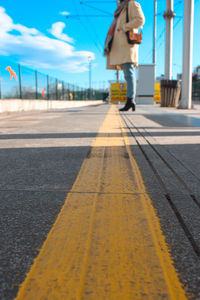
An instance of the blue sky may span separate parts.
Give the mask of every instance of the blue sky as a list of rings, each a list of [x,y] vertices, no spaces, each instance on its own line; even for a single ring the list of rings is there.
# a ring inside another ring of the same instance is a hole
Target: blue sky
[[[47,0],[28,0],[11,1],[5,0],[0,0],[0,35],[1,39],[0,48],[0,59],[6,58],[15,62],[19,62],[31,68],[37,69],[42,72],[74,84],[77,84],[83,87],[88,87],[88,56],[92,57],[92,78],[93,88],[106,87],[108,80],[115,80],[115,72],[111,71],[106,71],[105,67],[106,63],[105,59],[102,55],[104,42],[106,34],[112,20],[112,15],[116,7],[116,1],[103,1],[99,0],[95,1],[90,0],[83,2],[86,4],[80,4],[80,0]],[[138,0],[142,7],[146,18],[146,22],[143,29],[143,42],[140,47],[139,64],[148,64],[152,63],[153,10],[153,0]],[[173,77],[176,78],[176,73],[181,73],[182,67],[182,47],[183,25],[183,0],[174,0],[175,12],[177,16],[174,21]],[[165,9],[166,0],[158,0],[157,37],[157,65],[156,72],[158,76],[164,72],[164,55],[165,23],[162,16]],[[200,37],[199,33],[200,23],[200,0],[195,0],[194,48],[193,67],[200,65]],[[82,17],[78,18],[72,16],[77,15],[96,15],[100,16],[104,15],[107,17]],[[100,9],[108,13],[105,15]],[[67,20],[65,15],[70,15]],[[123,78],[122,73],[119,77]]]

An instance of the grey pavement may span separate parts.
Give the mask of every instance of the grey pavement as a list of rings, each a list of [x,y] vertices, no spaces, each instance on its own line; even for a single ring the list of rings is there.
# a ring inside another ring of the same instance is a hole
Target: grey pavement
[[[109,107],[106,105],[56,111],[11,114],[7,115],[0,115],[0,300],[14,299],[19,285],[23,280],[54,222],[79,171],[83,161],[89,152],[91,144],[96,135]]]
[[[196,106],[193,110],[178,110],[174,108],[162,108],[157,105],[150,106],[138,105],[136,112],[121,113],[131,142],[133,155],[139,166],[143,176],[144,181],[160,220],[175,266],[178,271],[179,277],[187,292],[188,298],[195,299],[200,299],[200,106]]]
[[[109,108],[109,104],[93,107],[88,107],[56,111],[9,114],[0,116],[0,214],[0,300],[9,300],[15,297],[19,285],[23,280],[54,222],[76,177],[84,159],[88,154],[92,141],[96,136]],[[181,281],[192,299],[200,299],[200,155],[200,105],[191,110],[179,110],[172,108],[161,108],[157,105],[138,105],[136,112],[121,113],[131,144],[133,155],[139,165],[145,183],[161,223],[172,256]]]

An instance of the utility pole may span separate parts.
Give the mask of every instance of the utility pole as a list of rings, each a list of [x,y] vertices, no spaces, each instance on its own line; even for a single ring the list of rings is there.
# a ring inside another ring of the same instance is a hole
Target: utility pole
[[[119,82],[119,70],[117,70],[116,73],[116,81]],[[120,0],[117,0],[117,6],[119,6],[120,2]]]
[[[154,23],[153,38],[153,64],[156,65],[156,43],[157,27],[157,0],[154,0]]]
[[[91,99],[92,84],[92,65],[91,60],[92,62],[92,57],[90,56],[88,57],[89,67],[89,98]]]
[[[173,40],[173,20],[175,16],[175,14],[173,11],[174,1],[172,0],[166,0],[166,11],[165,11],[163,16],[166,21],[166,31],[165,50],[165,79],[172,79],[172,58]]]
[[[193,46],[193,38],[194,16],[194,0],[184,0],[184,15],[183,46],[183,57],[182,78],[182,94],[180,103],[179,108],[191,109],[192,105],[192,68]]]

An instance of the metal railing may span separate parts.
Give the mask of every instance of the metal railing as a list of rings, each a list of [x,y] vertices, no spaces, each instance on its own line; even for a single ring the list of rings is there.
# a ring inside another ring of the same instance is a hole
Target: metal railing
[[[102,100],[105,96],[105,91],[102,90],[86,89],[73,84],[67,83],[58,79],[31,69],[16,63],[9,61],[5,59],[0,59],[0,99],[24,99],[59,100]]]

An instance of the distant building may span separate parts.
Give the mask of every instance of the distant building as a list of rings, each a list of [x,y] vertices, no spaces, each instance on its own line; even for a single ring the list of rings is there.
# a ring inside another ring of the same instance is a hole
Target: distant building
[[[193,72],[192,75],[193,79],[197,79],[196,80],[200,79],[200,66],[197,66]]]
[[[164,79],[164,74],[159,75],[161,76],[156,77],[156,82],[158,82],[163,79]]]
[[[182,74],[177,74],[177,80],[182,80]]]
[[[194,101],[200,101],[200,66],[197,66],[193,72],[192,75],[192,97]]]

